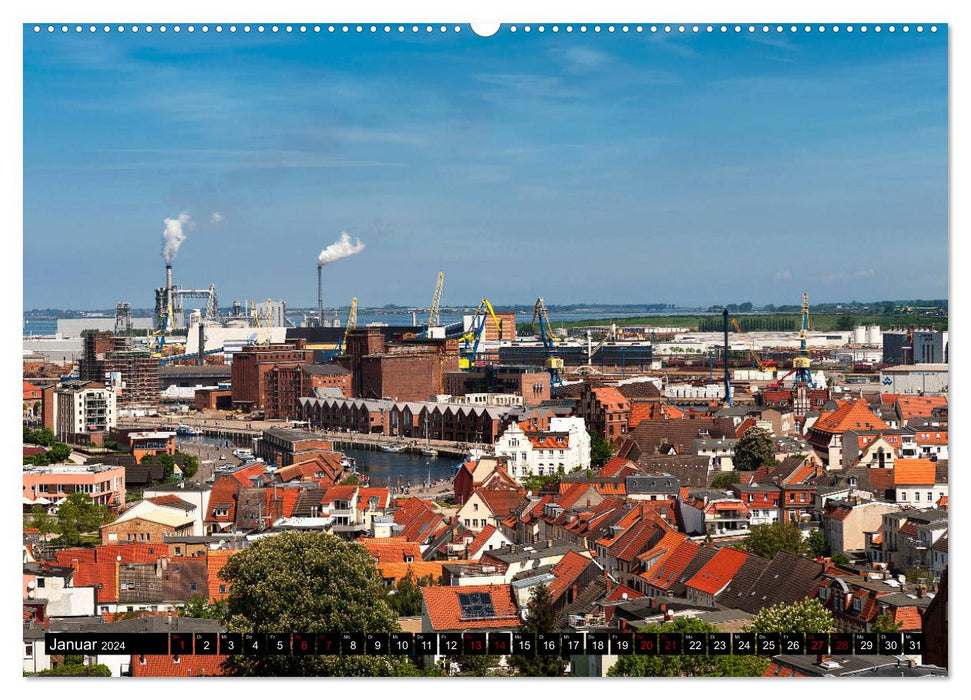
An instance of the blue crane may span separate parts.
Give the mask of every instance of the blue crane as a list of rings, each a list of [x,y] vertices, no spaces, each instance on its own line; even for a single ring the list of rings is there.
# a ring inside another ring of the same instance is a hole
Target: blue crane
[[[539,334],[543,342],[546,357],[545,366],[550,376],[551,390],[555,390],[564,384],[559,372],[565,366],[562,358],[556,357],[554,351],[554,337],[545,303],[542,298],[538,298],[534,307],[534,311],[531,323],[535,332],[537,320],[539,321]]]

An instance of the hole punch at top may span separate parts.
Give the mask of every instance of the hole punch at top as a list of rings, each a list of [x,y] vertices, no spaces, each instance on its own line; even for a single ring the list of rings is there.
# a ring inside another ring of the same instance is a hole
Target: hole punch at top
[[[499,30],[501,26],[500,23],[472,23],[471,26],[472,31],[477,35],[481,37],[490,37],[496,34]]]

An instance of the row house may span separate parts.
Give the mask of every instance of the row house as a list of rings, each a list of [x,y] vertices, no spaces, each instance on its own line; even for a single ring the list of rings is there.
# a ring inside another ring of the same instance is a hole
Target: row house
[[[469,529],[477,532],[489,525],[497,528],[501,527],[501,522],[506,519],[521,502],[525,494],[523,490],[495,489],[478,489],[470,495],[468,499],[456,514],[456,520]]]
[[[596,542],[597,562],[621,584],[633,587],[640,572],[640,564],[637,557],[654,546],[669,532],[674,532],[674,528],[663,520],[652,509],[640,505],[611,527],[611,533]]]
[[[946,533],[948,528],[948,518],[946,510],[935,508],[916,509],[910,508],[884,514],[879,532],[880,550],[880,559],[891,571],[903,573],[914,567],[929,568],[932,560],[931,549],[938,539]]]
[[[806,437],[807,441],[826,466],[831,470],[841,469],[843,465],[843,450],[844,436],[847,431],[864,432],[886,431],[891,428],[871,411],[866,400],[858,399],[844,402],[835,411],[822,414],[809,429]]]
[[[724,491],[701,489],[689,492],[687,497],[679,501],[680,514],[684,532],[690,535],[707,535],[712,537],[745,535],[749,530],[750,514],[747,505],[739,498],[727,495]]]
[[[510,475],[519,479],[537,475],[565,474],[590,468],[590,439],[583,418],[566,418],[554,417],[549,420],[549,429],[545,431],[534,431],[525,424],[514,422],[510,424],[495,442],[495,455],[506,458]]]
[[[926,428],[911,428],[918,448],[918,457],[935,461],[948,459],[948,434],[947,430],[936,430]]]
[[[826,502],[821,516],[822,531],[825,537],[827,545],[832,552],[859,552],[865,550],[866,544],[865,533],[875,531],[880,527],[884,514],[899,510],[897,505],[876,501],[868,501],[854,498],[850,500],[830,500]]]
[[[730,547],[723,547],[685,583],[686,593],[688,600],[696,604],[709,607],[715,607],[715,598],[725,589],[742,567],[750,555]]]
[[[620,443],[627,437],[631,408],[630,401],[615,387],[596,387],[586,384],[578,402],[576,414],[585,420],[586,425],[612,443]]]
[[[530,544],[542,539],[549,539],[545,534],[541,535],[542,516],[546,505],[553,501],[554,496],[550,494],[537,495],[527,494],[521,503],[501,522],[501,528],[504,534],[515,544]]]
[[[734,467],[735,444],[739,441],[735,438],[713,438],[701,439],[694,439],[693,453],[698,456],[706,456],[711,457],[715,469],[719,471],[732,471]]]
[[[866,578],[838,570],[824,576],[815,598],[832,614],[837,631],[855,633],[873,632],[875,623],[880,616],[889,613],[901,632],[921,632],[921,618],[932,598],[927,596],[925,588],[918,587],[916,596],[902,593],[900,584],[892,579],[885,580]]]
[[[453,491],[455,499],[458,504],[464,504],[475,491],[481,489],[497,490],[504,489],[518,491],[522,488],[519,482],[509,475],[505,458],[499,457],[484,456],[477,460],[466,461],[460,466],[453,479]]]
[[[909,459],[907,460],[898,460],[893,471],[894,500],[898,505],[919,508],[929,507],[948,496],[947,470],[946,466],[926,459]]]
[[[539,518],[539,532],[542,539],[557,539],[567,541],[589,550],[594,548],[597,541],[607,535],[611,527],[617,524],[631,509],[631,505],[622,498],[611,497],[599,499],[595,506],[574,508],[562,505],[559,499],[554,501],[551,496],[549,501],[545,502]]]
[[[735,497],[744,503],[749,512],[749,526],[771,524],[779,521],[781,517],[781,511],[780,507],[782,495],[780,487],[773,484],[740,484],[731,484],[731,490]]]
[[[383,399],[354,399],[302,397],[297,400],[297,414],[299,419],[306,422],[310,428],[331,431],[367,434],[377,433],[382,434],[387,431],[389,414],[394,402]]]

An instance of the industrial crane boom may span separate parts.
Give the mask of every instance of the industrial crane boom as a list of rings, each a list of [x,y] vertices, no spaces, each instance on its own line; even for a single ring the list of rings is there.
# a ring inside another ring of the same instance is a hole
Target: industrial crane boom
[[[748,342],[752,344],[749,350],[760,371],[764,371],[777,368],[777,363],[773,361],[764,362],[755,348],[755,342],[745,332],[741,327],[737,320],[732,318],[731,323],[737,333],[739,333]]]
[[[539,333],[543,341],[546,357],[545,366],[550,376],[551,390],[563,384],[558,372],[565,366],[562,358],[554,356],[554,345],[555,337],[552,331],[548,313],[543,298],[539,297],[536,302],[531,323],[535,331],[537,319],[539,322]]]
[[[351,329],[356,328],[357,318],[357,306],[358,300],[356,297],[352,299],[347,322],[345,328],[335,352],[335,355],[341,355],[346,345],[347,338]]]
[[[440,312],[441,296],[444,278],[444,272],[439,271],[436,284],[434,291],[432,302],[429,311],[427,326],[429,328],[440,326]]]

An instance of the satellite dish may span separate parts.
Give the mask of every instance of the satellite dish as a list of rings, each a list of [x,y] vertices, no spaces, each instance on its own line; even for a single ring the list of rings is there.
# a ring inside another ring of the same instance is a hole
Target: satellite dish
[[[31,591],[29,591],[27,596],[29,600],[30,599],[34,599],[35,595],[35,593],[32,589]]]
[[[33,590],[36,586],[36,582],[34,581],[30,581],[27,585],[28,590]]]

